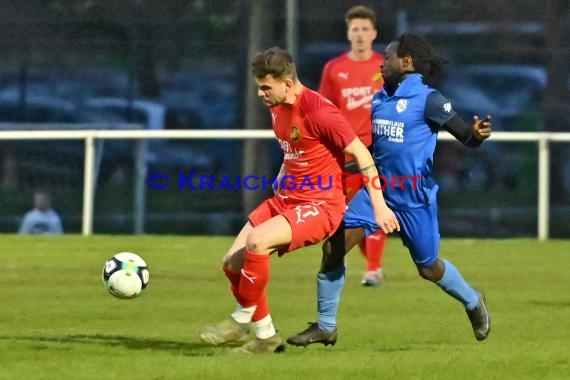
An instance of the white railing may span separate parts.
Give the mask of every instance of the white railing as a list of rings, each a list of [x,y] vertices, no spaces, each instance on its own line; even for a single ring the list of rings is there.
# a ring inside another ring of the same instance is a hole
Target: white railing
[[[100,139],[231,139],[274,139],[273,130],[130,130],[47,130],[21,131],[11,130],[9,131],[0,131],[0,140],[59,139],[83,139],[85,143],[85,159],[83,205],[82,226],[82,235],[92,235],[95,176],[95,140]],[[538,225],[537,235],[539,240],[549,239],[549,224],[550,142],[570,142],[570,133],[528,132],[495,132],[487,143],[496,141],[519,142],[538,142],[538,203],[537,207]],[[446,133],[440,133],[439,139],[445,141],[454,140],[453,136]],[[144,177],[136,180],[144,186]],[[139,218],[143,218],[143,213],[135,212]],[[142,220],[134,223],[142,225]]]

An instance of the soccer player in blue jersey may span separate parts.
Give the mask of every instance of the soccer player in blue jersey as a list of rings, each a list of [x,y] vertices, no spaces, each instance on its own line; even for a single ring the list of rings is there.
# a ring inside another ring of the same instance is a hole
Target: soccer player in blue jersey
[[[475,337],[479,342],[489,336],[491,321],[483,293],[470,286],[451,262],[438,257],[440,237],[437,215],[438,209],[436,197],[438,186],[433,178],[433,160],[438,130],[445,129],[467,147],[476,148],[491,134],[490,116],[480,119],[476,115],[470,127],[455,112],[449,100],[430,85],[440,75],[444,61],[424,38],[411,34],[403,34],[387,46],[384,63],[380,66],[385,83],[383,89],[375,94],[372,102],[373,156],[380,176],[385,180],[384,198],[387,204],[395,213],[400,225],[400,234],[403,244],[407,247],[421,277],[432,282],[463,305],[471,323]],[[318,304],[318,322],[310,323],[307,329],[287,339],[288,344],[303,346],[314,343],[335,344],[338,336],[336,318],[345,276],[344,256],[359,241],[380,229],[375,223],[368,193],[362,188],[350,202],[341,227],[323,245],[323,259],[317,280]]]

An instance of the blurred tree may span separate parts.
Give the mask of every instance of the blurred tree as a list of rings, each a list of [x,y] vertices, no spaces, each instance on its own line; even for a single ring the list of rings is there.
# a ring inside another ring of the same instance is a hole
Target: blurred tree
[[[277,7],[278,1],[272,0],[254,0],[249,2],[248,12],[249,16],[248,45],[247,63],[251,62],[257,53],[275,45],[275,38],[272,33],[275,15],[279,8]],[[245,86],[245,96],[246,100],[244,125],[246,129],[268,129],[271,125],[269,114],[257,96],[257,88],[248,63],[247,68],[247,76],[248,80]],[[259,176],[264,175],[271,177],[277,173],[271,173],[271,167],[269,158],[268,144],[263,141],[252,139],[246,141],[244,145],[243,170],[245,176],[254,174]],[[265,191],[244,191],[242,201],[244,212],[249,213],[267,196]]]
[[[549,131],[558,132],[562,131],[566,132],[570,131],[570,108],[569,95],[570,77],[569,73],[570,66],[569,62],[570,56],[568,41],[570,40],[570,2],[566,0],[548,0],[545,5],[544,25],[546,34],[545,49],[547,70],[549,79],[543,103],[544,119],[544,128]],[[553,144],[552,151],[551,194],[554,201],[567,201],[564,174],[568,156],[562,144]]]

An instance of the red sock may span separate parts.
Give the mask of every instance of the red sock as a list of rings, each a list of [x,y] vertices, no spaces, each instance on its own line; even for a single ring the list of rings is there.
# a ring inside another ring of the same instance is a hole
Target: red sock
[[[260,298],[257,302],[257,307],[252,317],[252,321],[255,322],[260,320],[266,317],[269,313],[269,307],[267,298],[266,291],[264,290],[261,297]]]
[[[233,272],[228,269],[224,267],[223,270],[231,285],[231,290],[237,302],[241,305],[243,300],[240,298],[239,293],[239,287],[241,276],[242,275],[238,272]]]
[[[380,229],[359,243],[363,255],[366,257],[367,263],[366,267],[366,271],[375,271],[382,267],[382,262],[384,253],[384,249],[387,237]]]
[[[262,300],[262,295],[264,294],[266,286],[269,280],[270,265],[269,267],[270,260],[269,255],[258,255],[246,251],[244,265],[241,271],[241,275],[238,293],[241,300],[240,304],[245,307],[249,307],[257,304],[258,301]]]

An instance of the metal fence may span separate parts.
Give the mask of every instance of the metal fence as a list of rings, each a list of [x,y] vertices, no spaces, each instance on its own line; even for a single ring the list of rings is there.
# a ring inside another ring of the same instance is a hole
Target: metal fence
[[[213,139],[220,140],[274,139],[273,130],[178,130],[174,131],[130,130],[82,130],[0,131],[0,140],[83,140],[85,144],[84,167],[83,171],[82,234],[86,236],[93,234],[93,217],[95,190],[95,173],[97,169],[97,147],[96,142],[102,140],[129,140],[143,141],[155,139],[172,139],[195,140]],[[538,171],[537,176],[538,198],[536,206],[536,214],[538,219],[536,237],[541,240],[549,239],[550,207],[550,186],[551,180],[550,167],[551,143],[570,142],[570,133],[524,132],[496,132],[488,142],[492,144],[499,142],[519,143],[526,142],[536,142],[538,147]],[[146,182],[147,171],[144,162],[145,144],[139,143],[134,151],[135,174],[134,205],[133,215],[134,219],[134,233],[142,233],[144,229]],[[438,138],[442,141],[455,140],[450,134],[441,133]]]

